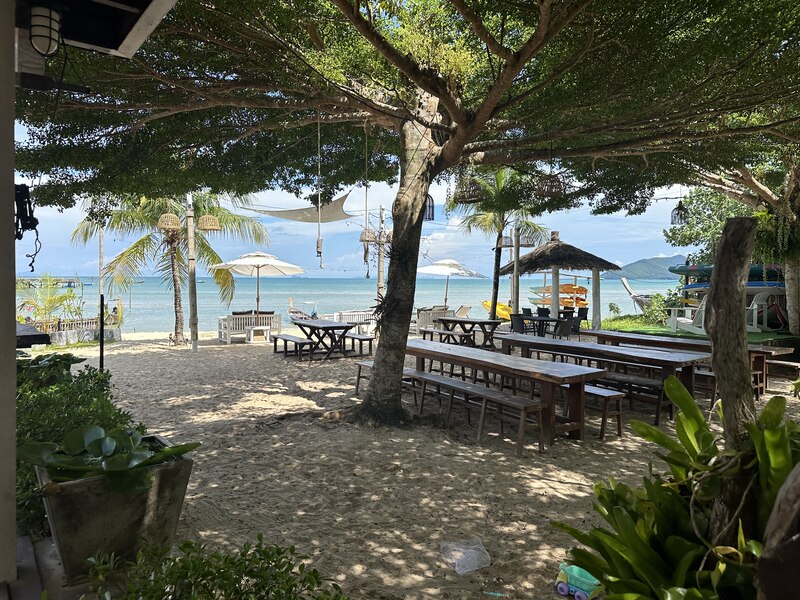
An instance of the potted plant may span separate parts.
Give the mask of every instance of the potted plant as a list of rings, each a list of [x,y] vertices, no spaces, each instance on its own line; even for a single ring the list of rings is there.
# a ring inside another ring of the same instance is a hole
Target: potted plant
[[[18,446],[18,457],[35,465],[55,546],[68,582],[88,572],[88,558],[100,551],[124,557],[134,556],[142,539],[148,539],[160,545],[171,546],[176,530],[193,461],[182,455],[198,447],[199,443],[173,445],[158,435],[144,436],[135,429],[119,428],[107,432],[95,424],[69,431],[60,444],[45,442],[28,442]]]

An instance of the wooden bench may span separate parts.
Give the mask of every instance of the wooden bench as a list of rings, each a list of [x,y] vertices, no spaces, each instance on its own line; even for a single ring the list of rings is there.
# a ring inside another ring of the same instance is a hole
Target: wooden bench
[[[365,370],[367,371],[373,368],[375,361],[369,360],[367,361],[360,361],[356,363],[357,369],[357,377],[355,387],[355,394],[359,394],[360,381],[363,379],[369,380],[370,376],[365,374]],[[413,376],[416,372],[414,369],[404,368],[403,375],[403,383],[412,383]],[[416,391],[414,391],[415,406],[417,401],[416,396]]]
[[[448,427],[454,399],[458,399],[466,404],[467,408],[479,406],[481,411],[478,425],[477,442],[481,442],[486,413],[490,409],[495,410],[500,421],[500,431],[503,436],[503,422],[509,422],[518,425],[518,433],[516,455],[522,457],[525,432],[531,430],[532,416],[536,416],[536,425],[539,435],[539,452],[544,451],[545,431],[543,417],[544,404],[536,400],[511,395],[504,392],[459,379],[421,371],[413,371],[413,377],[422,384],[419,408],[421,414],[423,409],[424,399],[428,385],[434,385],[449,391],[447,412],[444,426]],[[503,410],[511,410],[515,415],[509,414]],[[459,393],[460,397],[455,396]]]
[[[768,359],[766,362],[768,369],[772,367],[778,370],[786,371],[791,370],[793,373],[793,375],[796,379],[800,373],[800,363],[789,361]]]
[[[359,355],[363,355],[364,344],[368,344],[368,354],[373,354],[373,343],[375,339],[374,336],[368,334],[352,333],[345,334],[345,339],[351,341],[351,350],[355,353],[355,346],[357,341],[359,345]]]
[[[452,331],[442,329],[428,328],[424,328],[419,330],[424,340],[438,341],[446,343],[456,343],[453,341],[457,340],[457,345],[475,345],[475,339],[474,332]]]
[[[585,404],[585,409],[590,410],[599,410],[602,414],[601,426],[598,439],[604,439],[605,431],[607,423],[609,417],[616,417],[617,435],[622,438],[622,401],[625,397],[625,393],[621,391],[592,385],[584,385],[584,393],[587,398],[594,398],[602,402],[602,406],[594,406],[589,404]],[[566,390],[568,386],[563,385],[562,388]],[[611,409],[611,403],[615,406]]]
[[[309,355],[310,358],[310,347],[315,343],[311,340],[288,334],[277,334],[272,336],[274,353],[278,353],[278,342],[283,341],[283,353],[286,358],[288,356],[290,349],[289,344],[293,343],[292,354],[298,356],[298,360],[302,360],[302,353],[304,348],[308,347]]]

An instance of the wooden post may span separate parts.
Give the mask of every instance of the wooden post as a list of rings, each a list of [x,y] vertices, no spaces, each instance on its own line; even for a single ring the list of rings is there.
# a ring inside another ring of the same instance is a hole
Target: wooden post
[[[16,580],[16,515],[15,486],[16,472],[16,372],[15,353],[16,337],[14,316],[15,312],[15,248],[11,228],[14,217],[13,201],[15,85],[14,64],[15,40],[15,2],[0,2],[0,188],[3,192],[0,202],[0,221],[4,228],[0,241],[0,312],[3,316],[0,322],[0,380],[4,382],[0,394],[0,589],[3,583]]]
[[[600,289],[600,272],[599,268],[592,268],[592,316],[591,323],[592,329],[600,330],[601,326],[601,312]]]
[[[560,293],[559,289],[560,285],[559,268],[556,266],[552,266],[552,273],[550,315],[551,318],[559,318],[560,302]],[[558,241],[559,237],[559,231],[551,231],[551,241]]]
[[[518,224],[515,224],[513,235],[513,270],[512,305],[513,313],[521,314],[520,299],[520,230]]]

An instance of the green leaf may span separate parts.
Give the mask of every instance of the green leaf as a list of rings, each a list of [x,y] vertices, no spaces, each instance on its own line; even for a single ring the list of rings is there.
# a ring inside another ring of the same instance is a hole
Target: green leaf
[[[109,436],[115,439],[120,452],[128,452],[132,451],[140,445],[142,441],[142,437],[140,433],[134,429],[130,428],[119,428],[110,432]]]
[[[116,447],[116,442],[113,437],[107,436],[93,440],[87,445],[86,449],[88,453],[95,457],[109,456],[113,453]]]
[[[77,455],[84,451],[92,441],[101,438],[105,436],[105,432],[101,427],[94,425],[87,426],[74,429],[66,434],[63,441],[64,451],[72,455]]]
[[[680,410],[686,417],[690,421],[694,424],[693,430],[709,429],[703,415],[694,399],[678,378],[673,375],[668,377],[664,382],[664,388],[665,392],[669,398]]]
[[[768,429],[777,429],[781,424],[784,417],[786,405],[786,399],[781,396],[773,396],[766,404],[762,410],[758,418],[758,422],[764,427]]]
[[[58,445],[50,442],[26,442],[17,447],[17,459],[26,462],[42,466],[46,464],[52,454],[58,450]]]
[[[669,451],[678,453],[685,452],[684,448],[670,436],[660,429],[649,423],[647,423],[634,419],[630,421],[630,426],[637,435],[642,438],[655,443]]]

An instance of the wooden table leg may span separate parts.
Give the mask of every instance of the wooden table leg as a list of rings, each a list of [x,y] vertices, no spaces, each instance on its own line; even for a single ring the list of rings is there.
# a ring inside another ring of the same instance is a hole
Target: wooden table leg
[[[566,401],[567,405],[567,413],[569,421],[573,423],[579,423],[580,427],[569,432],[569,437],[575,439],[584,439],[585,429],[585,402],[584,385],[581,381],[569,384]]]
[[[547,382],[541,382],[541,390],[542,402],[544,406],[543,417],[548,445],[552,446],[555,440],[555,408],[554,404],[555,396],[555,384]]]

